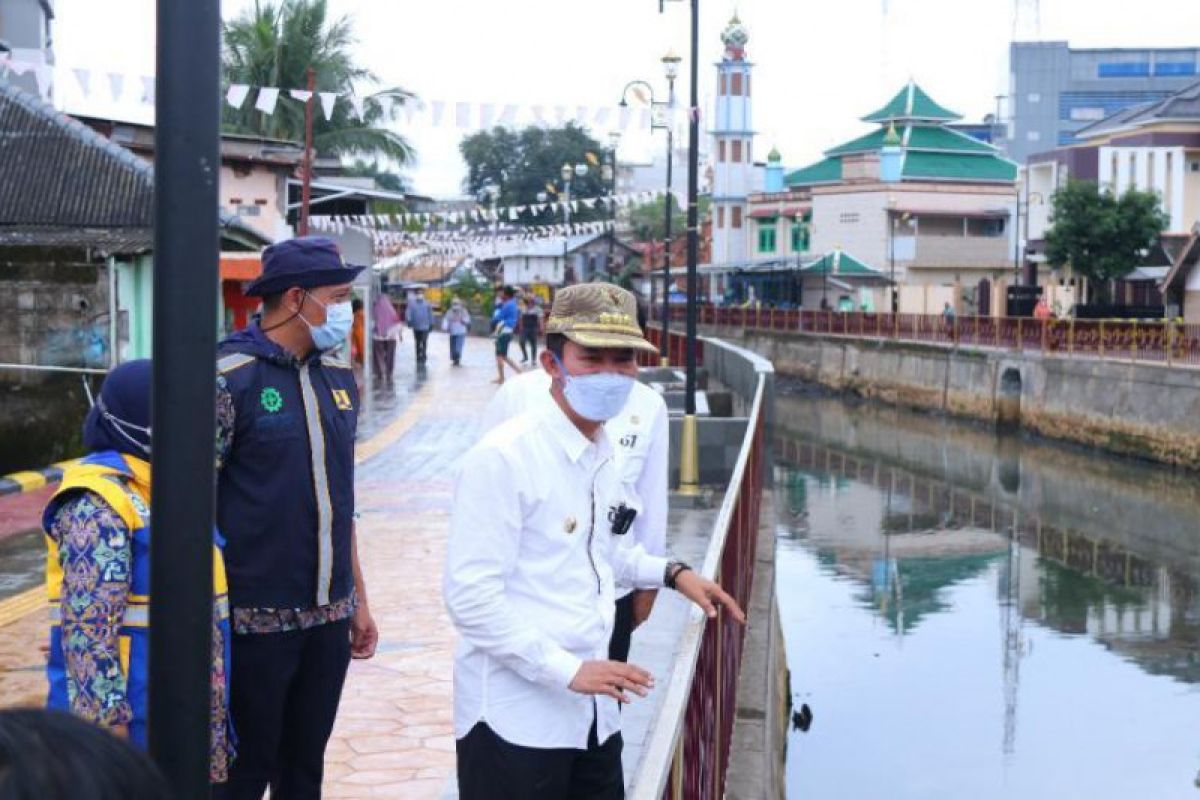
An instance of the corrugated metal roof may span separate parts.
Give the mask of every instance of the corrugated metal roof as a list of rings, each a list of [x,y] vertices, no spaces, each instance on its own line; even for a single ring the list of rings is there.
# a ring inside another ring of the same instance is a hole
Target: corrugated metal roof
[[[0,82],[0,228],[109,229],[129,229],[148,230],[152,227],[154,192],[152,169],[138,157],[36,98],[7,83]]]

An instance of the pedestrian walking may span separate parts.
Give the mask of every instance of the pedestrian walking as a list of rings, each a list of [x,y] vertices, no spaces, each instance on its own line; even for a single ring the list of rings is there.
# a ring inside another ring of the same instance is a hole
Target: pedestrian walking
[[[519,319],[519,312],[515,296],[515,290],[510,286],[505,286],[502,290],[491,320],[495,342],[495,352],[498,377],[493,383],[503,384],[505,379],[504,368],[506,364],[515,372],[519,374],[522,370],[508,355],[508,350]]]
[[[246,287],[247,294],[263,298],[263,314],[245,330],[221,342],[218,384],[218,523],[225,536],[233,628],[231,710],[237,726],[238,750],[225,795],[230,800],[259,800],[269,784],[272,797],[300,800],[320,798],[325,746],[331,733],[349,660],[373,656],[377,638],[357,554],[354,526],[354,442],[360,400],[348,365],[331,354],[343,344],[351,326],[350,284],[362,268],[346,266],[332,240],[308,236],[275,244],[263,251],[263,275]]]
[[[83,426],[84,457],[66,469],[61,483],[44,511],[43,524],[47,544],[46,581],[51,621],[47,662],[48,708],[68,712],[117,734],[144,750],[147,744],[149,613],[153,599],[149,583],[151,470],[151,362],[137,359],[118,366],[108,374]],[[226,780],[233,751],[229,725],[229,613],[220,537],[214,533],[213,631],[209,776],[214,785]]]
[[[561,290],[546,325],[547,341],[540,363],[552,378],[552,403],[540,404],[488,433],[466,456],[457,482],[444,580],[445,603],[461,638],[454,669],[454,720],[460,797],[464,800],[623,798],[619,704],[647,693],[654,681],[646,670],[607,658],[613,623],[615,585],[674,588],[714,617],[722,605],[741,622],[744,616],[731,596],[681,562],[650,555],[639,544],[620,544],[630,522],[629,509],[621,505],[620,483],[604,423],[622,411],[636,378],[635,351],[656,352],[636,326],[633,295],[615,286],[587,284]]]
[[[451,359],[453,366],[460,366],[465,340],[469,331],[470,321],[470,316],[461,299],[453,298],[450,309],[444,315],[442,323],[443,330],[449,334]]]
[[[665,401],[660,394],[641,382],[635,382],[622,410],[604,425],[607,436],[614,446],[617,469],[621,483],[623,502],[636,513],[628,539],[652,555],[665,556],[669,493],[669,416]],[[541,366],[505,383],[495,394],[485,410],[481,426],[485,433],[506,423],[540,404],[552,404],[552,377]],[[633,631],[649,617],[657,594],[656,590],[635,590],[626,588],[617,590],[614,626],[608,656],[617,661],[627,661]]]
[[[372,340],[372,351],[373,373],[375,379],[391,388],[394,380],[396,347],[401,339],[402,324],[399,316],[390,298],[385,292],[381,292],[375,303],[373,311]]]
[[[423,365],[427,359],[427,340],[434,321],[432,307],[426,300],[423,291],[418,290],[406,309],[406,322],[413,332],[416,362]]]
[[[541,334],[543,315],[540,298],[531,294],[526,296],[524,309],[521,313],[518,325],[518,333],[523,357],[522,364],[536,365],[537,357],[538,341]]]

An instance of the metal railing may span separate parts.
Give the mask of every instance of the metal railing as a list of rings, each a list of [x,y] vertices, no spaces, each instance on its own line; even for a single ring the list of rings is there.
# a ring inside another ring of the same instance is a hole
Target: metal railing
[[[737,688],[746,628],[724,613],[709,621],[697,607],[692,607],[680,643],[679,654],[663,691],[665,695],[628,796],[637,800],[716,800],[723,797],[737,703]],[[743,609],[748,609],[754,572],[765,464],[764,424],[767,377],[760,372],[750,408],[747,431],[717,517],[701,571],[703,575],[721,583]]]
[[[684,335],[669,331],[667,342],[667,355],[669,363],[672,367],[682,368],[686,364],[687,346],[687,339]],[[662,355],[638,352],[639,365],[648,367],[659,366]],[[646,338],[662,351],[661,342],[662,333],[661,329],[653,326],[646,326],[645,331]],[[698,342],[696,346],[696,366],[703,366],[704,347]]]
[[[1169,321],[1047,319],[971,316],[946,318],[941,315],[822,311],[790,309],[723,307],[706,305],[699,309],[699,324],[756,330],[789,331],[878,339],[1044,352],[1050,355],[1152,362],[1184,366],[1200,366],[1200,325]]]

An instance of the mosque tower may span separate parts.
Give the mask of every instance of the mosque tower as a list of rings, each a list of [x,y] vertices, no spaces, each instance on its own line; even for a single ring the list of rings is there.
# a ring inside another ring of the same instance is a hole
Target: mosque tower
[[[751,79],[752,64],[746,60],[745,46],[749,39],[747,30],[735,14],[721,36],[725,48],[722,60],[717,63],[717,94],[710,132],[713,138],[712,256],[710,261],[715,265],[747,260],[748,196],[754,185]]]

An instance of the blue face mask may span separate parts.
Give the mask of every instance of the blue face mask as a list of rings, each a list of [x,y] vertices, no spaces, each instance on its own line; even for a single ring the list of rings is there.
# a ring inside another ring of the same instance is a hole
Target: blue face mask
[[[633,388],[634,378],[617,373],[603,372],[579,376],[571,376],[563,363],[556,354],[550,353],[563,374],[564,396],[571,407],[581,418],[597,422],[605,422],[617,416],[625,406]]]
[[[315,349],[326,352],[334,350],[342,346],[349,335],[353,322],[353,311],[351,303],[347,301],[327,305],[308,293],[309,298],[326,309],[326,321],[321,325],[315,326],[310,323],[301,315],[301,319],[309,328]]]

